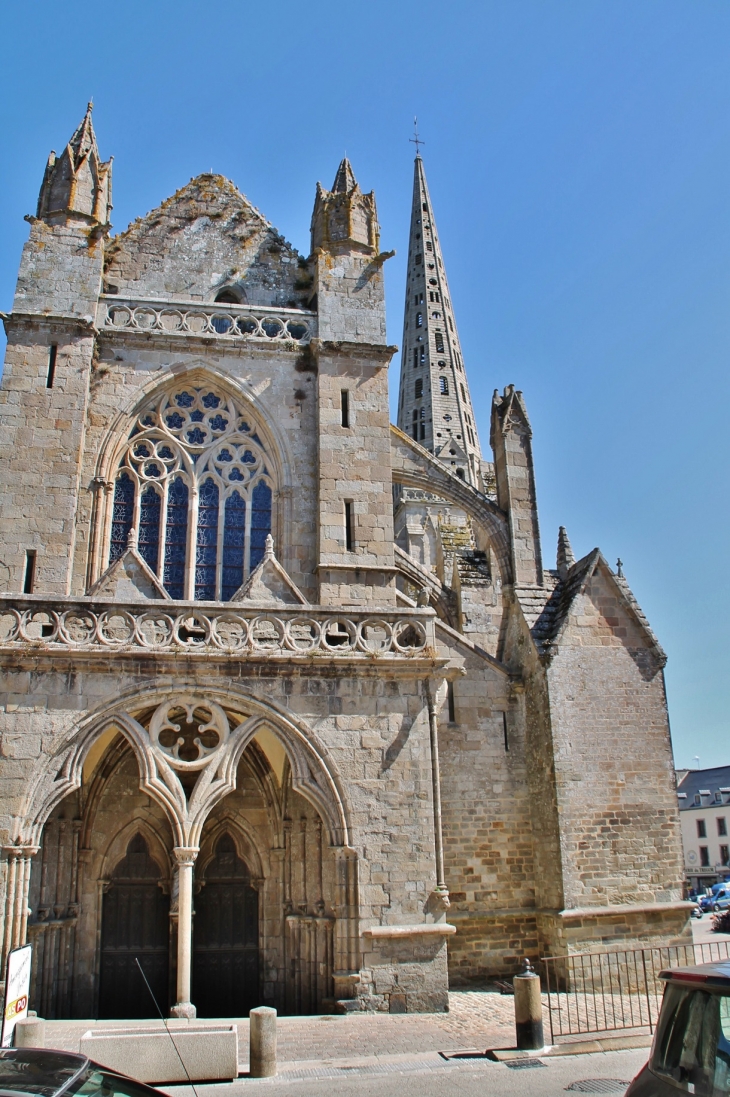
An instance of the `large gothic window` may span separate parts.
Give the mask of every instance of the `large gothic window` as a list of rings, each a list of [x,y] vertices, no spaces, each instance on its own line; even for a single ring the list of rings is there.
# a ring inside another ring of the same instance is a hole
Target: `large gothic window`
[[[187,386],[170,390],[138,416],[120,460],[115,482],[108,563],[122,556],[134,531],[138,551],[174,599],[229,600],[264,556],[266,536],[271,532],[273,481],[266,452],[259,436],[230,396],[225,397],[207,387]]]

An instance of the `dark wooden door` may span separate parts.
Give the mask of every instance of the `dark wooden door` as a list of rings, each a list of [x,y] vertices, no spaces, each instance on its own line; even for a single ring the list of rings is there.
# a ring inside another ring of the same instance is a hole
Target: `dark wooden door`
[[[144,838],[137,834],[129,844],[125,858],[117,865],[103,901],[102,922],[99,1018],[140,1018],[157,1016],[157,1011],[136,963],[138,958],[163,1013],[168,1012],[169,940],[169,899],[162,891],[158,883],[161,871],[150,855]]]
[[[193,950],[193,979],[192,996],[199,1017],[245,1017],[250,1009],[261,1004],[259,990],[258,892],[251,886],[248,868],[237,855],[235,845],[229,835],[224,835],[217,843],[213,860],[208,864],[202,886],[195,899]]]

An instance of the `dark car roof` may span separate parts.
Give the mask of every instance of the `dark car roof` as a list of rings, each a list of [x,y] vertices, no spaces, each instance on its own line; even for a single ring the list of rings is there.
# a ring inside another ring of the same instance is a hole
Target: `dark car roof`
[[[0,1050],[0,1093],[7,1092],[39,1095],[37,1097],[53,1097],[68,1086],[85,1070],[89,1063],[87,1056],[62,1051],[18,1048]]]
[[[659,978],[664,980],[683,983],[703,984],[709,987],[722,987],[730,990],[730,958],[728,960],[674,969],[666,969],[660,972]]]

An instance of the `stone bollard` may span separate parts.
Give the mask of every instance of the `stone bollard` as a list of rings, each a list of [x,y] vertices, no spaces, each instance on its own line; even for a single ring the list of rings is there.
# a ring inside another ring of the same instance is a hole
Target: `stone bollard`
[[[45,1044],[44,1019],[29,1016],[17,1022],[14,1032],[14,1047],[25,1047],[44,1048]]]
[[[516,1034],[516,1044],[518,1049],[527,1050],[537,1050],[544,1047],[541,994],[539,977],[533,970],[529,960],[525,959],[523,963],[524,971],[513,978]]]
[[[277,1046],[276,1027],[277,1011],[273,1008],[262,1006],[250,1010],[250,1064],[249,1069],[250,1077],[255,1078],[271,1077],[277,1074]]]

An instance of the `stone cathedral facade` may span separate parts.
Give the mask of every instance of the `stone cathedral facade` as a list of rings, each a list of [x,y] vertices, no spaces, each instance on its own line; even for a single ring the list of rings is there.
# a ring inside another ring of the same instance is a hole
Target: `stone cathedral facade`
[[[389,424],[389,370],[396,348],[386,342],[381,244],[374,195],[362,193],[345,159],[330,190],[317,186],[309,256],[299,255],[227,179],[203,174],[117,236],[110,236],[111,165],[99,156],[89,111],[61,155],[50,154],[20,266],[0,395],[0,834],[0,940],[4,953],[28,939],[34,946],[32,1005],[43,1017],[154,1017],[135,963],[140,961],[163,1008],[177,1016],[241,1016],[256,1003],[289,1012],[447,1009],[448,988],[516,970],[520,958],[662,940],[686,933],[680,840],[663,678],[664,656],[624,578],[595,550],[577,562],[562,530],[555,568],[543,565],[528,415],[522,394],[509,386],[493,397],[490,461],[483,458],[421,157],[415,163],[398,426]]]

